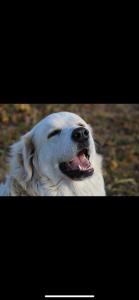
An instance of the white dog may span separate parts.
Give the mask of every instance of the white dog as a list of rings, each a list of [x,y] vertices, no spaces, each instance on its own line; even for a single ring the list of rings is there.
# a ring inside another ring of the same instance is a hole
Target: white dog
[[[92,129],[84,120],[74,113],[64,112],[58,112],[50,115],[41,121],[30,131],[21,138],[21,140],[13,145],[11,150],[10,167],[10,171],[5,183],[0,185],[0,195],[5,196],[105,196],[105,190],[101,164],[102,164],[102,157],[98,154],[96,152]]]

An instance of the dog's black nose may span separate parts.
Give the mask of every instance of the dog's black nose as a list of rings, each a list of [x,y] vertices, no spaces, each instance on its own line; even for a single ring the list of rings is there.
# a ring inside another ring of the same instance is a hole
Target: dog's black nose
[[[74,129],[72,133],[72,139],[76,142],[83,142],[88,140],[89,136],[89,131],[85,128],[79,127],[75,129]]]

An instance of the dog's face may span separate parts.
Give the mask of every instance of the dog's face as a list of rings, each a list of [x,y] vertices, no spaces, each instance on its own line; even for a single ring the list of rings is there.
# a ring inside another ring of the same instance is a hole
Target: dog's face
[[[39,174],[52,180],[56,183],[64,177],[71,180],[83,180],[89,176],[93,176],[94,169],[93,168],[93,158],[95,154],[95,146],[93,138],[92,133],[91,127],[81,118],[77,115],[72,113],[66,112],[58,112],[50,115],[37,124],[25,137],[26,142],[25,151],[25,160],[29,155],[30,139],[31,141],[31,145],[33,145],[34,151],[32,162],[32,166],[30,166],[30,175],[31,173],[31,168],[35,167]]]

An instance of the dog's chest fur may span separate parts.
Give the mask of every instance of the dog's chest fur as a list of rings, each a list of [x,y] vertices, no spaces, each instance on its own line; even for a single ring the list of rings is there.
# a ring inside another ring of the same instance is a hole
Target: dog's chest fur
[[[22,186],[18,181],[17,179],[8,177],[5,183],[6,184],[1,185],[1,195],[4,196],[104,196],[105,194],[104,184],[103,177],[99,174],[95,174],[94,176],[88,179],[81,181],[71,181],[67,183],[67,180],[62,180],[57,184],[53,185],[51,181],[43,178],[39,178],[34,181],[33,180],[33,185],[32,187],[32,182],[26,186]]]

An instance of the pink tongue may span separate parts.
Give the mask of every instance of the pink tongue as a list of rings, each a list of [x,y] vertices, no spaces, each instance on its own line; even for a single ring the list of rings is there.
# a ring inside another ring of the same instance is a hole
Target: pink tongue
[[[70,162],[70,166],[74,168],[77,168],[78,166],[78,169],[80,164],[80,167],[84,169],[88,169],[90,167],[90,163],[88,159],[86,158],[84,154],[81,154],[77,156]]]

